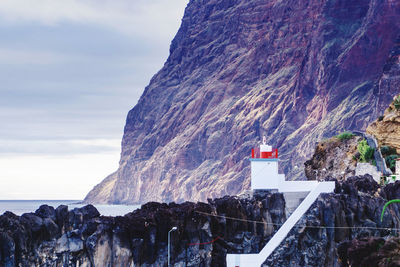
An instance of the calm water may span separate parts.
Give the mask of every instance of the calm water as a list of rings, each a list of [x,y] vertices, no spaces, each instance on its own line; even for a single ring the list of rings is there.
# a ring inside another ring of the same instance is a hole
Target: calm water
[[[81,200],[0,200],[0,215],[6,211],[10,211],[17,215],[21,215],[24,213],[33,212],[38,209],[41,205],[46,204],[55,208],[61,205],[67,205],[70,210],[74,208],[81,207],[85,204],[77,204]],[[140,205],[94,205],[100,213],[101,215],[108,216],[121,216],[140,208]]]

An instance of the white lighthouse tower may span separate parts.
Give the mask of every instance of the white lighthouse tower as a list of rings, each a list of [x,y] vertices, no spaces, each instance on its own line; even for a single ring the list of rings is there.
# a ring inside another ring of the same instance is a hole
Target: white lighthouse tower
[[[278,190],[285,180],[284,174],[278,174],[278,150],[273,148],[266,143],[266,138],[264,135],[263,141],[260,147],[252,150],[251,163],[251,190],[260,189],[276,189]]]

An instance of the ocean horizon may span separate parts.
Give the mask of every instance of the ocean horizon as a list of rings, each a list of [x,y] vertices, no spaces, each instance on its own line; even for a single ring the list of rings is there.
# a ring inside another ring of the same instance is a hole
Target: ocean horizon
[[[40,206],[45,204],[56,208],[61,205],[67,205],[69,210],[82,207],[86,205],[81,202],[84,200],[0,200],[0,215],[7,211],[11,212],[19,216],[25,213],[35,212]],[[102,216],[122,216],[137,209],[141,207],[141,205],[125,205],[97,204],[93,204]]]

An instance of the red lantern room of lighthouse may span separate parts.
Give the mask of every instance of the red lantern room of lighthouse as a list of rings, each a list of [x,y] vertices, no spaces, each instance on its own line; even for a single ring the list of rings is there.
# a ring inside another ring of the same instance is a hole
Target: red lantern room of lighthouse
[[[279,187],[285,180],[284,174],[278,174],[278,150],[273,148],[269,145],[267,145],[266,138],[264,135],[262,144],[258,148],[252,149],[252,152],[250,160],[251,162],[251,189],[279,189]]]

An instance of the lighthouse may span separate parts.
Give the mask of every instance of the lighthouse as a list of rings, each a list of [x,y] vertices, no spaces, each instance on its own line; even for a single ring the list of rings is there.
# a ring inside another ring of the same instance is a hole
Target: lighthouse
[[[226,267],[259,266],[268,258],[287,236],[290,231],[312,205],[321,193],[329,193],[334,192],[335,186],[335,182],[330,181],[326,182],[319,182],[315,180],[311,181],[285,181],[285,175],[278,173],[278,150],[273,148],[266,143],[266,138],[264,135],[262,144],[251,151],[251,190],[276,190],[283,193],[285,200],[286,210],[290,216],[262,249],[259,253],[251,254],[226,254]]]
[[[278,149],[273,149],[271,145],[267,145],[266,138],[264,135],[262,144],[258,148],[252,149],[252,152],[250,160],[251,164],[251,190],[260,189],[274,189],[278,190],[285,180],[284,174],[279,174],[278,169]]]

